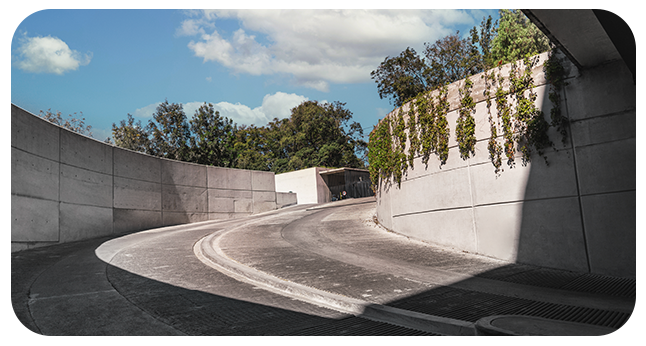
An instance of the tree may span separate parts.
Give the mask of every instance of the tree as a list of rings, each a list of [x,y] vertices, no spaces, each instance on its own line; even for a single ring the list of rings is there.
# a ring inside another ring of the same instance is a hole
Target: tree
[[[127,120],[121,120],[119,126],[113,123],[112,128],[112,133],[115,145],[127,149],[145,153],[150,151],[150,147],[151,143],[147,129],[142,126],[141,121],[135,122],[132,114],[127,114]]]
[[[394,57],[387,57],[380,65],[377,69],[371,72],[371,77],[377,84],[380,98],[391,98],[394,103],[397,107],[401,106],[407,99],[414,97],[421,92],[427,90],[429,82],[427,74],[427,67],[423,60],[418,56],[414,49],[409,47],[398,56]]]
[[[253,170],[270,171],[268,156],[266,154],[266,135],[265,137],[266,128],[260,127],[243,125],[239,127],[235,133],[234,152],[235,153],[234,168]]]
[[[535,55],[549,50],[549,39],[519,10],[514,10],[500,9],[500,16],[499,25],[496,31],[496,35],[492,41],[491,51],[493,60],[499,63],[508,63],[522,59],[526,56]]]
[[[203,103],[196,111],[193,117],[189,122],[190,126],[190,161],[201,164],[211,165],[223,167],[232,167],[234,164],[235,156],[234,147],[236,126],[233,121],[225,117],[221,117],[218,111],[215,111],[212,104]]]
[[[424,59],[420,58],[412,48],[408,48],[396,57],[387,57],[376,70],[371,72],[371,78],[375,80],[380,98],[390,98],[397,108],[421,92],[431,90],[494,67],[499,63],[506,63],[522,59],[527,55],[538,54],[549,50],[549,39],[519,10],[500,10],[500,21],[493,21],[491,15],[483,19],[479,26],[471,28],[469,37],[460,37],[459,31],[438,40],[434,44],[425,43]]]
[[[281,148],[277,151],[273,150],[276,167],[272,170],[278,173],[311,167],[344,167],[363,168],[366,164],[356,155],[366,151],[367,143],[361,139],[363,132],[360,124],[356,122],[350,122],[352,118],[352,113],[344,108],[345,103],[337,102],[320,104],[316,101],[306,101],[292,109],[291,117],[278,123],[269,124],[277,129],[269,133],[274,135],[281,134]]]
[[[39,116],[44,119],[50,122],[67,129],[80,134],[92,137],[91,126],[85,124],[85,119],[82,112],[80,118],[75,117],[76,113],[75,112],[73,117],[71,114],[65,120],[62,116],[61,112],[52,113],[50,108],[44,113],[41,109]]]
[[[470,31],[472,51],[471,55],[476,57],[479,72],[495,67],[494,59],[491,52],[492,42],[495,34],[495,30],[498,22],[493,20],[491,16],[482,19],[479,29],[474,26]]]
[[[442,86],[467,77],[479,72],[479,66],[477,56],[474,56],[474,48],[470,40],[459,37],[459,30],[454,34],[450,35],[438,40],[432,45],[425,44],[426,48],[425,50],[426,62],[429,67],[430,84],[433,88]]]
[[[181,161],[190,161],[190,150],[189,146],[190,132],[190,128],[182,105],[173,103],[171,104],[166,100],[157,107],[152,120],[149,121],[147,129],[151,135],[151,143],[148,154]]]

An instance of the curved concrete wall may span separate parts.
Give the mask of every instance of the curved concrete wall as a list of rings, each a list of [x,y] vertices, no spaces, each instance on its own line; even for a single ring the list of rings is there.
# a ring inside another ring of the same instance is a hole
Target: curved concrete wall
[[[234,169],[200,165],[158,158],[112,146],[61,128],[21,109],[12,104],[11,139],[11,196],[12,210],[11,231],[12,251],[50,244],[67,242],[114,234],[118,234],[183,223],[240,217],[275,209],[296,200],[294,194],[281,194],[276,198],[274,173]]]
[[[439,160],[432,156],[426,169],[419,156],[415,160],[413,169],[409,169],[399,189],[396,185],[382,186],[377,195],[377,213],[379,221],[386,227],[400,233],[429,242],[510,261],[563,269],[622,276],[635,276],[636,264],[636,91],[630,72],[621,61],[580,72],[570,65],[569,85],[565,88],[563,110],[571,121],[570,138],[564,147],[554,129],[550,130],[550,137],[557,145],[558,151],[547,150],[548,165],[538,156],[534,155],[531,163],[523,167],[519,156],[515,167],[510,169],[503,161],[504,172],[497,177],[489,160],[487,145],[490,134],[486,105],[483,95],[484,83],[479,74],[470,78],[474,83],[473,96],[476,102],[476,155],[466,160],[461,160],[455,139],[455,128],[459,104],[458,88],[465,82],[459,81],[449,85],[450,112],[447,116],[451,129],[449,157],[447,164],[439,168]],[[533,71],[538,97],[536,103],[549,120],[552,105],[547,96],[548,88],[542,69],[543,53],[540,64]],[[509,65],[502,68],[503,75],[509,76]],[[409,107],[407,103],[402,109],[407,114]],[[388,117],[398,114],[396,109]],[[496,115],[493,101],[492,112]]]

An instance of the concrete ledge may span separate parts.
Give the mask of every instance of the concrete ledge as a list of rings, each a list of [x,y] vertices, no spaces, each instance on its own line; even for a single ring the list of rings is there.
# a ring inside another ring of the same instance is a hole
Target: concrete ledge
[[[483,318],[476,322],[475,327],[477,335],[492,336],[599,336],[609,334],[617,330],[610,328],[571,322],[554,320],[532,316],[516,315],[497,315]]]

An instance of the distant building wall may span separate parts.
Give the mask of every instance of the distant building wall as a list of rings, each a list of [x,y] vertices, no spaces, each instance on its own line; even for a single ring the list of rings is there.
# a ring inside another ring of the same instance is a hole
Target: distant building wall
[[[11,137],[11,230],[12,251],[27,249],[32,247],[73,241],[108,235],[125,233],[158,227],[200,221],[235,218],[277,209],[274,173],[214,167],[163,159],[116,147],[64,129],[23,110],[12,104]],[[283,201],[295,196],[280,196]]]
[[[278,174],[275,176],[276,188],[276,192],[293,192],[297,194],[297,204],[308,204],[325,203],[330,201],[330,195],[327,186],[323,180],[319,173],[328,169],[317,167],[313,167],[296,171]]]
[[[487,146],[490,135],[488,116],[483,95],[484,83],[479,74],[470,78],[474,83],[472,96],[476,102],[476,155],[466,160],[461,159],[455,138],[455,131],[459,105],[459,89],[465,81],[458,81],[449,85],[450,111],[447,116],[450,126],[449,161],[441,168],[438,159],[432,156],[426,169],[419,156],[414,159],[414,168],[408,170],[400,186],[382,184],[377,194],[377,214],[379,222],[393,231],[429,242],[505,260],[556,268],[620,276],[636,276],[636,92],[631,73],[621,60],[582,71],[568,64],[569,77],[563,95],[563,112],[571,121],[567,145],[562,145],[554,127],[548,132],[558,151],[547,149],[548,167],[540,156],[534,155],[530,164],[523,166],[518,155],[515,168],[509,168],[503,158],[504,171],[497,177],[490,161]],[[533,71],[537,106],[542,109],[549,123],[552,105],[547,95],[548,87],[542,68],[543,53],[540,64]],[[411,104],[406,104],[402,108],[406,115]],[[508,78],[508,64],[501,70]],[[492,114],[496,115],[496,107],[493,101]],[[388,117],[398,114],[396,109]]]

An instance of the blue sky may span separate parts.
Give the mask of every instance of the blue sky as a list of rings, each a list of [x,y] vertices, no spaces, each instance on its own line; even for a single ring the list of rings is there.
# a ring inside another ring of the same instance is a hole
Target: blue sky
[[[370,79],[370,74],[386,56],[395,56],[410,45],[422,54],[425,42],[432,42],[458,30],[465,34],[488,14],[497,17],[497,10],[340,10],[295,10],[291,11],[255,10],[43,10],[24,17],[15,29],[11,42],[11,102],[35,114],[42,110],[61,111],[64,115],[82,112],[96,139],[102,140],[111,135],[111,125],[127,118],[128,112],[146,124],[159,102],[182,103],[189,117],[202,102],[212,102],[219,111],[239,124],[265,125],[268,120],[290,116],[289,110],[305,100],[342,101],[367,132],[393,107],[389,100],[379,98],[375,82]]]

